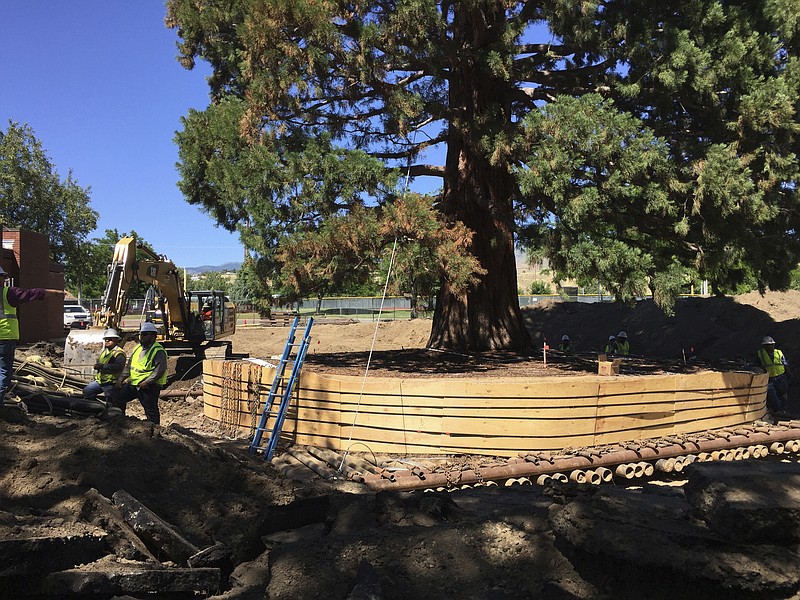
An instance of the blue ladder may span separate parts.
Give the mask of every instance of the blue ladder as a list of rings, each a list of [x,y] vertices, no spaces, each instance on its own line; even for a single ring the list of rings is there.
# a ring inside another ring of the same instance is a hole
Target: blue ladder
[[[259,450],[263,451],[265,460],[271,460],[279,439],[286,413],[293,390],[300,373],[307,352],[310,339],[310,333],[313,323],[313,317],[309,317],[302,339],[294,359],[290,358],[295,345],[295,338],[299,317],[295,317],[291,327],[283,353],[277,366],[275,376],[265,403],[259,423],[249,449],[250,454],[256,454]],[[269,436],[265,445],[261,446],[263,434],[269,429],[268,424],[271,417],[273,422]],[[286,367],[289,362],[293,362],[290,375],[287,380],[284,376]],[[282,392],[277,410],[273,410],[276,398],[282,387]]]

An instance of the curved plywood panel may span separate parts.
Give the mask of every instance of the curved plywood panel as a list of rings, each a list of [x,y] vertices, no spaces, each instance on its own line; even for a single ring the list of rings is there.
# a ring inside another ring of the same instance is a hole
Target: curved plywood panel
[[[684,434],[752,422],[765,416],[767,375],[747,372],[709,372],[639,376],[593,376],[518,378],[400,378],[321,375],[305,370],[297,384],[281,435],[286,442],[347,450],[400,454],[465,453],[512,457],[521,453],[598,445],[648,438]],[[274,376],[274,370],[248,362],[208,360],[204,362],[204,414],[225,428],[243,435],[251,434],[260,415]]]

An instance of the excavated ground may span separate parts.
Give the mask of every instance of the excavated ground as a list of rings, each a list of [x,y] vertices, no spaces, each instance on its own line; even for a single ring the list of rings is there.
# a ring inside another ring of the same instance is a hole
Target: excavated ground
[[[795,456],[784,455],[745,463],[702,464],[656,482],[593,488],[564,485],[479,488],[456,493],[368,493],[363,486],[345,482],[299,484],[286,479],[261,459],[248,455],[246,440],[230,440],[202,416],[202,398],[162,399],[162,427],[143,422],[134,406],[126,419],[110,421],[38,415],[0,420],[0,597],[25,597],[39,592],[45,597],[168,597],[166,584],[158,595],[85,584],[72,594],[62,578],[56,592],[44,584],[54,576],[14,575],[5,541],[74,534],[75,530],[116,531],[113,521],[99,506],[122,489],[174,527],[194,548],[221,547],[231,549],[219,589],[203,588],[169,597],[272,598],[677,598],[700,595],[711,598],[799,598],[800,572],[796,547],[800,539],[800,475]],[[799,292],[727,299],[693,299],[680,302],[674,317],[666,317],[648,301],[629,306],[544,303],[526,312],[527,323],[538,348],[547,339],[553,346],[564,332],[573,339],[578,355],[570,359],[549,359],[546,371],[538,352],[529,356],[471,355],[425,351],[429,324],[423,321],[374,324],[315,325],[306,369],[363,375],[371,347],[370,373],[439,377],[569,373],[597,368],[592,356],[610,334],[625,329],[639,358],[625,364],[629,372],[725,367],[752,358],[763,335],[772,335],[790,360],[800,355]],[[130,550],[132,542],[106,541],[101,561],[80,569],[112,571],[146,563],[168,572],[183,566],[177,561]],[[266,359],[284,349],[286,329],[243,329],[234,337],[234,351]],[[169,389],[187,389],[197,382],[196,374],[188,370]],[[57,354],[42,344],[22,352]],[[54,557],[38,567],[44,574],[58,562]],[[761,500],[742,504],[741,497]]]

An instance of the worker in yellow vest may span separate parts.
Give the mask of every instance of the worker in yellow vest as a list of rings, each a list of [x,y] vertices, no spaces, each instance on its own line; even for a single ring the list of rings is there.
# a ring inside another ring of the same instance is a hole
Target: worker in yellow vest
[[[110,328],[105,330],[103,337],[104,348],[94,366],[96,372],[94,380],[83,388],[83,397],[89,400],[95,400],[101,392],[107,402],[111,399],[114,387],[118,386],[121,376],[126,364],[126,355],[119,345],[120,337],[115,329]]]
[[[783,418],[787,416],[788,388],[788,379],[790,375],[789,366],[781,350],[777,349],[773,337],[767,336],[763,338],[762,345],[757,354],[759,364],[769,376],[767,391],[767,408],[774,417]]]
[[[2,292],[0,318],[0,409],[5,407],[14,408],[20,408],[24,410],[24,406],[10,399],[4,400],[10,386],[11,376],[17,343],[20,337],[20,332],[17,314],[17,309],[20,304],[57,296],[63,299],[63,291],[54,289],[34,288],[27,289],[14,286],[5,286],[9,274],[0,266],[0,292]]]
[[[630,352],[630,346],[627,335],[625,331],[620,331],[616,337],[615,345],[614,354],[618,356],[628,356]]]
[[[132,351],[122,377],[128,381],[119,388],[113,391],[112,406],[108,411],[108,416],[112,418],[116,414],[124,414],[127,403],[134,398],[138,398],[148,420],[156,424],[160,424],[160,414],[158,404],[160,392],[166,383],[167,377],[167,358],[165,348],[156,341],[157,327],[151,322],[143,322],[139,334],[140,341]]]

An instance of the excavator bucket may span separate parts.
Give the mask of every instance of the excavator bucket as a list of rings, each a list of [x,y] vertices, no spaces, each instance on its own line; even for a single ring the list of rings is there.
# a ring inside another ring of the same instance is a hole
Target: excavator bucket
[[[67,337],[64,350],[64,366],[73,372],[78,373],[87,378],[93,377],[94,373],[93,367],[104,347],[103,338],[104,329],[89,329],[85,330],[72,330]]]

